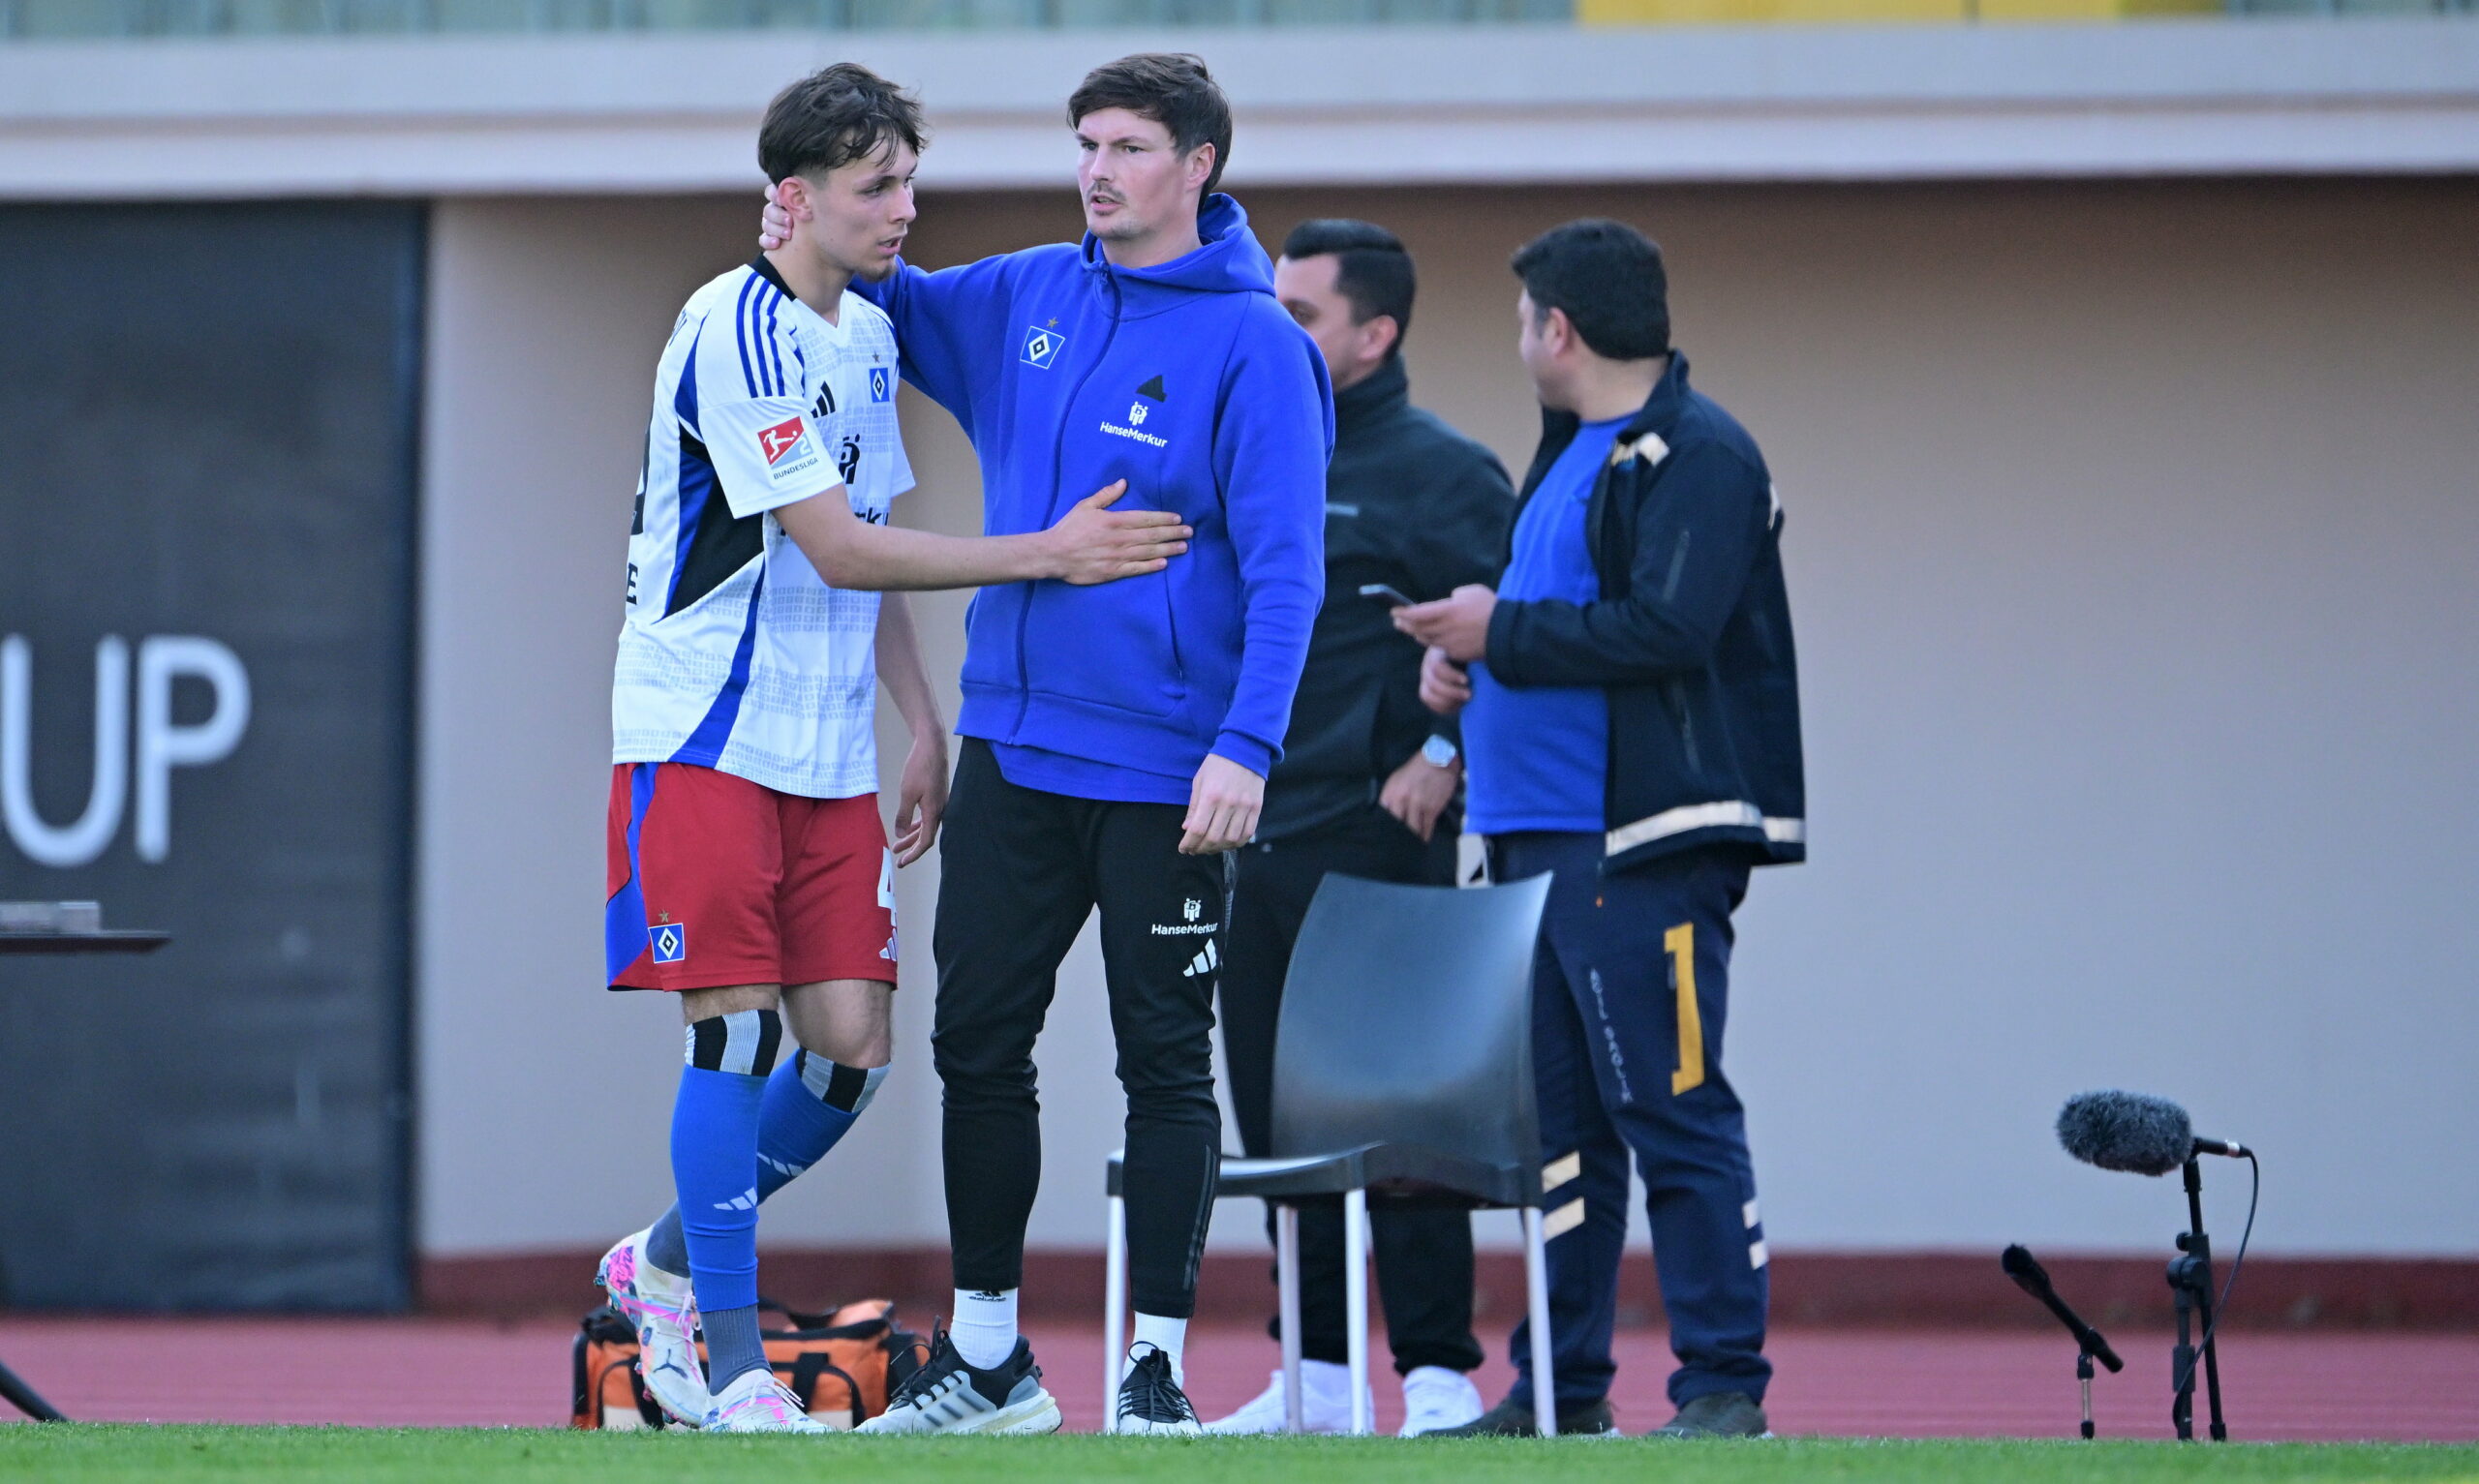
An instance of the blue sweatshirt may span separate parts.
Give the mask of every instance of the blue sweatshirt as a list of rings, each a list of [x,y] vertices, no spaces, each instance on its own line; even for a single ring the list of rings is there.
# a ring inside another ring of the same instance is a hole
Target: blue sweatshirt
[[[1110,265],[1096,240],[1038,247],[931,274],[905,264],[883,283],[853,285],[892,317],[904,378],[956,415],[982,464],[986,534],[1043,530],[1078,500],[1123,477],[1130,487],[1113,508],[1173,510],[1196,530],[1188,551],[1160,573],[1084,588],[1052,580],[983,588],[970,609],[959,733],[991,741],[1011,782],[1091,798],[1185,803],[1192,775],[1209,751],[1264,775],[1278,756],[1323,589],[1324,477],[1334,436],[1331,396],[1323,358],[1271,294],[1271,265],[1235,200],[1216,194],[1200,215],[1201,248],[1170,263],[1134,271]]]

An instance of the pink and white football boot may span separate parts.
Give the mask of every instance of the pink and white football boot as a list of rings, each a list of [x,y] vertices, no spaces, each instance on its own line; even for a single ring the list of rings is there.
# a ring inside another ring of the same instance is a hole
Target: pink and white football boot
[[[647,1261],[643,1254],[651,1227],[624,1238],[605,1254],[597,1269],[597,1282],[607,1291],[614,1307],[633,1323],[640,1346],[639,1370],[647,1390],[675,1424],[693,1429],[704,1427],[713,1404],[694,1343],[698,1317],[690,1279],[666,1272]]]

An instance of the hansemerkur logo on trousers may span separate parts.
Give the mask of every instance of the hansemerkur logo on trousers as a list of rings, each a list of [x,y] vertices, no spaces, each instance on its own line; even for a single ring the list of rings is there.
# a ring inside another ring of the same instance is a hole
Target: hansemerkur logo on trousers
[[[1166,403],[1167,397],[1162,377],[1156,374],[1138,388],[1127,414],[1127,427],[1105,420],[1100,425],[1100,431],[1110,435],[1130,439],[1157,448],[1167,447],[1167,439],[1139,430],[1151,410],[1147,405],[1148,401],[1157,404]]]
[[[1150,924],[1150,932],[1157,936],[1182,936],[1211,934],[1218,930],[1219,923],[1201,922],[1205,905],[1199,898],[1186,898],[1182,905],[1182,924]]]

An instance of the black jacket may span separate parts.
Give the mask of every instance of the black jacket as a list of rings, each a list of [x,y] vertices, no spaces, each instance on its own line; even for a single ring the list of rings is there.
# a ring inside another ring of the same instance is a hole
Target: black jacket
[[[1421,748],[1432,732],[1457,738],[1456,723],[1428,713],[1417,697],[1422,647],[1393,629],[1387,603],[1358,594],[1361,585],[1386,583],[1418,602],[1440,598],[1463,584],[1490,582],[1499,569],[1515,505],[1510,478],[1493,453],[1408,402],[1408,376],[1398,355],[1365,379],[1335,395],[1336,442],[1328,476],[1325,537],[1327,593],[1315,623],[1281,758],[1270,776],[1258,837],[1270,840],[1327,825],[1374,802],[1387,776]]]
[[[1582,605],[1557,600],[1498,603],[1488,630],[1486,659],[1492,677],[1511,685],[1601,685],[1608,696],[1609,735],[1605,870],[1621,870],[1684,850],[1718,846],[1760,864],[1796,862],[1805,857],[1804,783],[1792,634],[1779,547],[1783,516],[1761,455],[1749,434],[1717,404],[1689,388],[1687,360],[1673,352],[1668,371],[1641,410],[1624,428],[1595,483],[1586,513],[1587,537],[1600,585],[1600,601]],[[1523,489],[1527,500],[1578,428],[1575,414],[1546,412],[1542,440]]]

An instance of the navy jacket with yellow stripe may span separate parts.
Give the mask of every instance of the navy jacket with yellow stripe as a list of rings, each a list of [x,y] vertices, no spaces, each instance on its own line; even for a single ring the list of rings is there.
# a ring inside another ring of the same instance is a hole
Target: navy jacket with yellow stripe
[[[1486,657],[1492,676],[1508,685],[1601,686],[1608,696],[1609,737],[1604,869],[1616,872],[1691,849],[1717,848],[1762,864],[1805,859],[1806,820],[1794,648],[1780,550],[1782,511],[1762,456],[1749,434],[1715,402],[1690,388],[1687,359],[1674,352],[1645,407],[1623,428],[1590,496],[1585,528],[1601,593],[1595,602],[1500,601],[1489,625]],[[1521,491],[1527,502],[1579,426],[1575,413],[1545,411],[1543,438]]]

